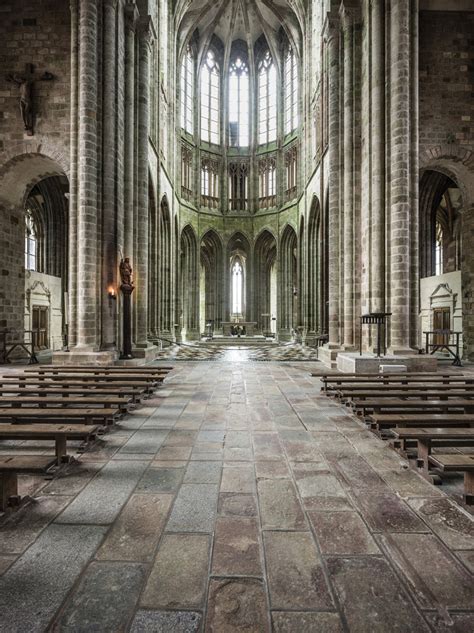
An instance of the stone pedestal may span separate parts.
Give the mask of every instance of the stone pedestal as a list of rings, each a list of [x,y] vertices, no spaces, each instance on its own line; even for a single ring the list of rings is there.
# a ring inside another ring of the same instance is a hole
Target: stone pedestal
[[[114,364],[118,358],[118,351],[102,351],[98,352],[90,351],[81,351],[76,348],[70,352],[60,351],[52,353],[52,364],[57,365],[73,365],[96,366],[104,366]]]
[[[362,357],[359,353],[339,353],[337,356],[337,369],[342,372],[347,373],[371,373],[378,374],[380,365],[402,365],[406,366],[408,372],[437,372],[437,360],[435,357],[426,355],[387,355],[378,359],[374,354],[363,353]]]

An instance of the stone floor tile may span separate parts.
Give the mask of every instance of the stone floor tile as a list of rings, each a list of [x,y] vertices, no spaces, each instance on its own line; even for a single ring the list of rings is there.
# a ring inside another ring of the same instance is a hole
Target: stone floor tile
[[[287,465],[285,462],[268,462],[261,461],[255,462],[255,466],[256,476],[257,480],[262,479],[270,479],[287,478],[291,478],[291,474]]]
[[[127,503],[108,534],[97,554],[98,560],[115,560],[145,562],[149,562],[153,557],[170,509],[173,498],[172,495],[162,494],[158,495],[146,494],[134,494]]]
[[[370,632],[387,633],[396,631],[400,633],[428,633],[429,629],[419,612],[414,607],[407,593],[401,586],[397,578],[383,558],[370,556],[368,557],[332,558],[327,560],[329,576],[336,593],[351,633],[366,633]]]
[[[272,461],[279,461],[284,459],[283,450],[277,433],[264,433],[256,432],[258,433],[253,433],[252,438],[253,443],[255,460]]]
[[[219,484],[221,479],[222,465],[220,462],[214,461],[209,462],[203,461],[198,461],[194,462],[190,462],[184,474],[184,483],[214,483]]]
[[[187,461],[177,461],[179,460],[172,461],[155,459],[150,463],[150,467],[157,468],[179,468],[184,470],[187,465]]]
[[[164,446],[185,446],[189,447],[193,445],[194,442],[197,435],[197,431],[187,430],[171,430],[168,434],[164,443]]]
[[[202,616],[199,612],[185,611],[162,611],[138,610],[135,616],[130,629],[130,633],[198,633],[201,629]]]
[[[474,607],[474,583],[472,577],[449,551],[433,534],[399,534],[381,535],[377,538],[391,559],[407,579],[410,586],[410,593],[417,601],[422,609],[469,609]]]
[[[42,489],[42,493],[49,495],[75,495],[82,490],[85,486],[99,471],[104,466],[104,462],[89,462],[78,461],[64,466],[46,486]]]
[[[373,491],[378,490],[389,492],[390,490],[384,481],[367,463],[362,457],[355,455],[350,457],[330,458],[331,466],[338,475],[344,485],[354,489],[361,489]]]
[[[255,493],[255,478],[253,466],[247,466],[243,467],[237,466],[230,466],[225,463],[223,470],[220,492]]]
[[[249,432],[245,431],[240,431],[230,430],[226,432],[225,441],[225,448],[250,448],[251,444],[251,436]]]
[[[380,493],[376,490],[371,493],[363,491],[353,495],[356,505],[372,530],[379,532],[427,532],[428,528],[410,508],[406,503],[395,494]]]
[[[176,492],[182,482],[184,474],[184,468],[157,468],[153,466],[147,469],[138,483],[136,490],[143,493],[154,493]]]
[[[217,511],[218,485],[212,484],[183,484],[179,491],[173,507],[171,515],[166,527],[167,531],[186,532],[212,532]]]
[[[408,503],[439,537],[452,549],[472,549],[474,540],[474,522],[471,516],[448,498],[444,497],[437,499],[410,499]]]
[[[0,631],[11,633],[43,633],[54,615],[80,575],[84,567],[99,545],[107,528],[99,526],[77,526],[52,524],[43,531],[35,542],[0,578],[0,593],[2,604],[0,611]]]
[[[210,537],[206,535],[188,534],[168,534],[163,537],[145,589],[140,601],[142,607],[154,609],[165,608],[179,609],[188,608],[199,608],[203,607],[207,583],[210,549]]]
[[[52,631],[60,631],[66,633],[90,633],[97,630],[103,633],[113,633],[124,630],[131,618],[146,576],[146,566],[134,563],[98,562],[92,562],[86,570],[82,577],[79,585],[67,602],[61,615],[52,627]]]
[[[352,510],[352,505],[345,491],[335,476],[326,470],[324,464],[312,463],[303,464],[294,464],[293,470],[297,486],[306,508],[313,510],[325,510],[329,511],[348,510]]]
[[[332,601],[323,572],[321,560],[310,532],[264,532],[263,535],[271,608],[279,610],[296,609],[325,609],[334,607]]]
[[[471,633],[474,629],[474,612],[469,613],[426,613],[426,618],[436,633]]]
[[[262,576],[262,567],[260,557],[259,534],[256,519],[239,517],[227,517],[225,518],[218,518],[216,522],[211,573],[216,576]]]
[[[168,431],[155,429],[140,429],[135,432],[125,444],[120,448],[119,453],[155,454],[159,449],[165,440],[166,436],[168,435]]]
[[[411,469],[406,469],[402,470],[384,470],[379,473],[394,492],[403,498],[416,497],[438,497],[443,495],[442,491],[438,487],[431,484],[420,475]]]
[[[191,454],[191,447],[166,446],[160,448],[156,455],[155,459],[165,461],[188,460]]]
[[[456,555],[471,573],[474,574],[474,549],[468,551],[456,551]]]
[[[308,442],[292,441],[290,442],[285,442],[284,445],[289,460],[295,462],[315,462],[323,460],[323,456],[317,445],[313,442]]]
[[[223,453],[223,457],[224,461],[238,461],[243,460],[249,462],[253,460],[253,454],[251,448],[230,447],[225,447]]]
[[[239,516],[256,517],[258,513],[257,506],[256,496],[251,494],[231,493],[220,493],[218,503],[218,514],[222,516]]]
[[[281,612],[275,611],[272,613],[273,633],[343,633],[343,627],[339,615],[335,613],[323,612],[314,613],[308,612]]]
[[[11,555],[0,555],[0,575],[7,571],[7,570],[15,561],[18,557],[19,556]]]
[[[71,501],[72,497],[68,496],[43,496],[43,495],[35,498],[30,502],[9,515],[7,515],[0,525],[0,554],[8,554],[21,553],[37,538],[40,533],[66,506]]]
[[[308,516],[313,527],[323,555],[361,555],[380,554],[380,550],[371,535],[369,531],[357,512],[345,511],[339,512],[308,512]]]
[[[129,437],[126,435],[121,435],[117,433],[110,433],[106,436],[99,436],[81,456],[81,462],[108,462],[119,449],[122,446],[128,441]]]
[[[280,479],[278,480],[262,480],[258,482],[258,493],[262,526],[263,529],[273,529],[304,530],[308,528],[304,514],[297,496],[294,484],[288,480]]]
[[[211,580],[210,584],[206,625],[206,633],[235,633],[239,632],[252,633],[270,633],[270,624],[268,620],[267,607],[265,591],[262,582],[256,579],[227,579],[225,580]]]
[[[109,524],[114,520],[126,502],[147,467],[148,462],[135,461],[110,461],[98,474],[79,494],[69,506],[61,513],[55,522],[64,523],[93,524],[98,525]]]

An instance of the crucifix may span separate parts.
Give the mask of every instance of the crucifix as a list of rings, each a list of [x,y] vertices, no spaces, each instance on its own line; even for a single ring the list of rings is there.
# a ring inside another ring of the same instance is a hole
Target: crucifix
[[[26,64],[24,75],[10,74],[5,78],[9,82],[14,83],[19,87],[20,93],[20,110],[26,132],[28,136],[33,136],[34,132],[34,122],[35,114],[33,100],[33,85],[36,79],[33,64]],[[55,79],[51,73],[45,71],[39,78],[40,81],[49,81]]]

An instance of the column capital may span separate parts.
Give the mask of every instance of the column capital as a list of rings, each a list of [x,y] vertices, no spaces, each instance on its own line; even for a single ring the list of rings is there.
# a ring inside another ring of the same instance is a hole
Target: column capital
[[[130,1],[125,4],[124,8],[125,22],[125,28],[130,31],[135,31],[136,29],[139,18],[139,12],[135,2],[134,1]]]
[[[145,42],[150,46],[152,45],[153,41],[157,39],[157,34],[154,25],[152,17],[149,15],[142,18],[139,17],[137,30],[141,40]]]
[[[340,28],[340,17],[338,13],[333,11],[327,13],[327,15],[323,25],[322,34],[323,39],[328,42],[338,36]]]
[[[350,29],[360,20],[361,14],[359,7],[354,6],[350,6],[346,1],[340,6],[339,13],[342,28],[345,31]]]
[[[78,0],[70,0],[69,5],[70,3],[70,9],[71,13],[77,13],[78,9]]]
[[[103,0],[104,6],[106,8],[108,8],[114,10],[117,6],[117,1],[119,0]]]

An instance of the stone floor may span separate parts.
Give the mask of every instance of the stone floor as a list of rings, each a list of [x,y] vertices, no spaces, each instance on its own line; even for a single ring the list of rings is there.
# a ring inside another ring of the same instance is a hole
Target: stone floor
[[[165,348],[159,353],[159,359],[177,361],[185,360],[200,361],[242,362],[255,361],[318,361],[318,352],[317,348],[291,343],[284,344],[278,343],[258,345],[254,342],[245,348],[245,339],[241,339],[241,346],[237,348],[226,345],[225,339],[219,346],[216,340],[211,346],[204,341],[193,343],[175,344]]]
[[[0,632],[35,632],[46,631],[164,633],[225,632],[329,633],[342,632],[472,632],[474,628],[474,531],[472,514],[407,468],[404,460],[331,401],[319,395],[319,381],[308,374],[315,364],[180,362],[157,395],[127,417],[59,477],[49,481],[31,477],[22,479],[22,492],[34,494],[34,501],[0,521]],[[1,450],[18,452],[18,446],[3,442]],[[22,452],[38,450],[28,443],[22,443]]]

